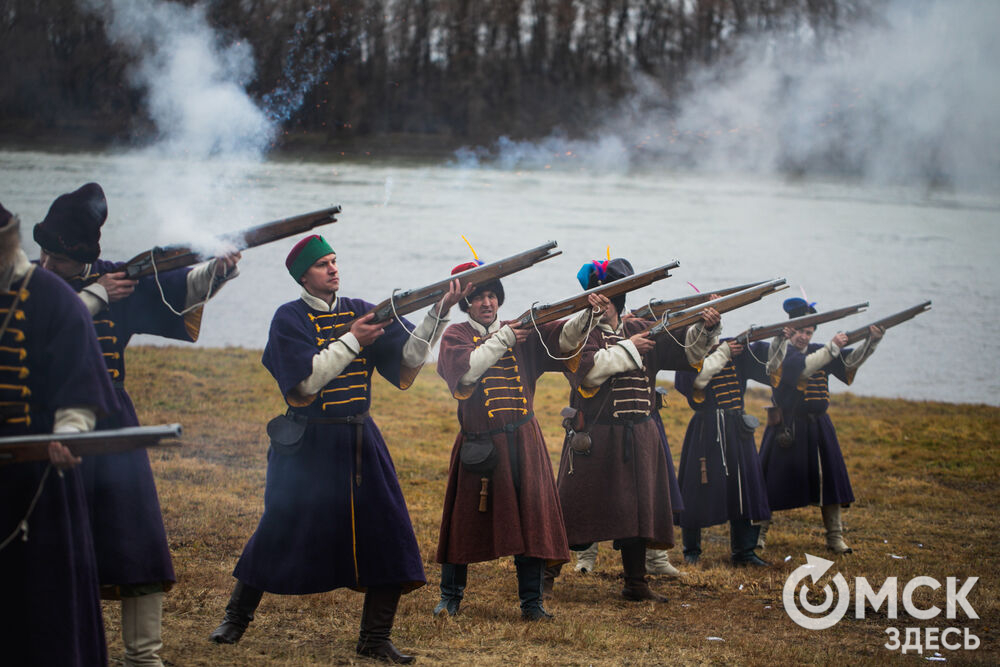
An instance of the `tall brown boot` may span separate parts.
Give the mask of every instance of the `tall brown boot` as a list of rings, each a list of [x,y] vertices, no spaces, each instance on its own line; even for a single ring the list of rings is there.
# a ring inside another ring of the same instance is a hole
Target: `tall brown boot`
[[[843,528],[841,518],[841,506],[838,504],[830,504],[821,506],[821,511],[826,531],[826,542],[828,549],[837,554],[853,553],[852,549],[843,539]]]
[[[385,586],[381,587],[369,587],[364,599],[359,638],[356,649],[357,654],[398,664],[409,664],[415,662],[415,656],[401,654],[389,639],[401,591],[398,586]]]
[[[624,572],[625,584],[621,594],[625,599],[633,601],[651,600],[659,602],[666,602],[667,598],[652,591],[649,587],[646,580],[646,557],[645,540],[628,540],[628,542],[621,545],[621,555]]]

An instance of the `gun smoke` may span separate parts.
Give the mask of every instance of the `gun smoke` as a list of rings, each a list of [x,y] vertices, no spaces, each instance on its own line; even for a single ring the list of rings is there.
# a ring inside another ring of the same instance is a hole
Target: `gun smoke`
[[[585,140],[569,140],[557,133],[537,143],[502,139],[490,148],[465,149],[456,155],[457,165],[474,166],[486,160],[503,168],[567,168],[617,172],[637,167],[667,167],[709,172],[750,172],[759,174],[844,175],[876,185],[950,186],[960,190],[994,190],[1000,176],[1000,129],[995,122],[995,110],[1000,102],[1000,81],[994,72],[1000,53],[994,30],[1000,23],[1000,5],[959,0],[897,1],[888,3],[878,22],[858,24],[831,40],[801,28],[794,33],[745,42],[733,57],[715,66],[691,71],[681,98],[671,100],[657,80],[639,76],[636,93]]]

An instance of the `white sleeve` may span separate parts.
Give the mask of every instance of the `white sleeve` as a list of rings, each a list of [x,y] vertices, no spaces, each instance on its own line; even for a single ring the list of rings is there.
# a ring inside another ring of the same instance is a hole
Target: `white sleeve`
[[[807,378],[824,367],[840,354],[840,348],[831,341],[824,346],[809,354],[805,358],[805,364],[801,376]]]
[[[708,353],[713,346],[717,344],[722,328],[720,324],[711,329],[705,329],[703,321],[699,321],[688,327],[685,339],[685,352],[688,362],[692,365],[698,364]]]
[[[702,389],[707,386],[713,377],[724,368],[731,358],[731,352],[728,343],[722,343],[717,349],[705,358],[700,372],[694,382],[694,389]]]
[[[448,321],[448,317],[438,318],[435,313],[437,305],[431,307],[424,319],[413,331],[404,345],[402,355],[402,364],[409,368],[418,368],[423,365],[429,351],[441,336]]]
[[[560,352],[565,353],[578,349],[586,339],[592,328],[600,322],[602,315],[594,315],[590,308],[581,311],[566,321],[560,333],[559,340]]]
[[[96,423],[96,415],[92,409],[81,407],[70,407],[68,408],[60,408],[55,411],[54,420],[53,433],[71,433],[92,431]]]
[[[216,294],[225,283],[239,275],[239,267],[235,267],[227,274],[223,276],[215,276],[215,270],[217,258],[197,265],[190,270],[186,277],[186,292],[185,309],[203,301],[209,296]]]
[[[510,326],[504,325],[482,344],[474,349],[470,354],[469,369],[458,381],[463,385],[471,385],[476,383],[484,373],[500,359],[506,351],[516,343],[516,337]]]
[[[583,386],[598,387],[611,377],[617,374],[642,368],[642,358],[634,344],[630,340],[626,339],[615,344],[605,349],[599,350],[594,354],[593,366],[583,380]]]
[[[296,386],[296,391],[304,396],[312,396],[319,392],[324,386],[339,375],[353,360],[360,352],[361,347],[353,333],[349,332],[333,341],[326,349],[321,351],[313,357],[312,373]]]
[[[860,366],[865,361],[873,354],[878,342],[869,337],[858,347],[854,349],[845,357],[844,362],[845,366],[849,368]]]
[[[109,299],[106,288],[95,282],[83,288],[78,294],[92,316],[96,315],[108,305]]]

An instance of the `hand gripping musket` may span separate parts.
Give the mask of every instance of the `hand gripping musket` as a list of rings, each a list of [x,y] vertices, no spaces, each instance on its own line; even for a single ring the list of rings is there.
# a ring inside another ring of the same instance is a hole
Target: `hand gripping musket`
[[[75,456],[84,456],[117,453],[142,448],[161,446],[177,446],[177,443],[160,442],[165,438],[180,438],[182,430],[181,425],[176,423],[167,425],[127,427],[116,429],[74,433],[42,434],[0,437],[0,465],[36,461],[48,460],[48,444],[54,440],[64,444]]]
[[[766,281],[759,281],[727,288],[722,290],[707,290],[697,294],[669,299],[652,300],[646,305],[638,309],[631,311],[633,315],[642,319],[659,319],[666,313],[695,306],[711,299],[713,295],[724,296],[761,284]]]
[[[552,251],[558,244],[554,241],[550,241],[537,247],[497,261],[455,274],[444,280],[439,281],[421,288],[394,293],[390,298],[380,302],[371,312],[375,314],[370,323],[375,324],[390,321],[398,316],[406,315],[438,301],[446,294],[452,281],[458,279],[463,290],[469,284],[481,284],[498,279],[530,267],[537,263],[559,255],[562,251]],[[329,341],[333,341],[348,332],[354,322],[368,313],[340,324],[331,331]]]
[[[774,337],[782,333],[786,327],[794,329],[799,329],[810,326],[814,326],[839,319],[862,312],[869,306],[868,301],[850,306],[820,313],[816,313],[786,320],[767,325],[754,325],[734,337],[737,342],[744,345],[756,341]]]
[[[590,289],[568,298],[549,304],[533,306],[515,320],[518,327],[541,324],[571,316],[579,311],[590,307],[588,296],[592,294],[600,294],[610,299],[647,286],[652,283],[671,276],[669,271],[680,266],[677,260],[670,263],[642,273],[629,276]]]
[[[917,315],[931,309],[931,301],[929,300],[915,306],[886,317],[854,330],[846,332],[847,338],[847,345],[855,343],[868,338],[870,334],[869,327],[876,326],[886,329],[897,325],[913,318]]]
[[[787,288],[785,279],[781,278],[755,285],[746,289],[681,310],[667,313],[658,322],[647,331],[650,337],[691,325],[700,320],[702,311],[708,308],[713,308],[721,314],[755,302],[770,294],[780,291]]]
[[[311,230],[316,226],[337,222],[335,216],[341,212],[341,205],[336,205],[328,208],[266,223],[239,231],[218,236],[219,247],[232,247],[236,250],[242,250],[258,246]],[[192,265],[213,258],[200,253],[189,246],[179,244],[162,247],[157,247],[143,252],[127,261],[123,269],[130,280],[153,274]]]

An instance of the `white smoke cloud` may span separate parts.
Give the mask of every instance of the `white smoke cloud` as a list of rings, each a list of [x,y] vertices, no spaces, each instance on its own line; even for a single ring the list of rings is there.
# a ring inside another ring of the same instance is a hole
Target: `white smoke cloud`
[[[103,18],[108,38],[133,56],[133,64],[128,72],[130,85],[143,92],[144,105],[155,130],[151,142],[130,152],[138,161],[133,179],[140,194],[135,205],[143,216],[157,221],[155,243],[185,243],[211,256],[222,250],[214,238],[236,221],[260,220],[259,203],[250,198],[234,200],[231,195],[263,160],[277,130],[277,123],[245,90],[255,77],[255,60],[247,41],[225,41],[209,24],[203,5],[188,6],[162,0],[79,0],[84,8]]]
[[[556,135],[538,143],[501,142],[490,149],[467,150],[457,155],[460,165],[490,158],[505,167],[619,169],[649,164],[717,171],[768,173],[846,173],[876,184],[948,184],[964,190],[994,189],[1000,178],[1000,126],[995,121],[1000,95],[1000,77],[996,77],[996,63],[1000,61],[1000,43],[995,34],[1000,22],[1000,4],[957,0],[898,1],[890,3],[878,23],[854,25],[843,35],[817,49],[815,35],[802,30],[743,44],[733,60],[690,72],[688,94],[671,101],[656,80],[638,79],[638,91],[587,141],[567,141]]]
[[[261,158],[276,130],[265,113],[246,93],[246,86],[254,78],[255,64],[250,47],[246,42],[224,43],[209,25],[202,5],[187,6],[155,0],[87,0],[85,6],[104,17],[109,39],[129,49],[139,62],[130,73],[131,83],[146,93],[147,110],[157,129],[156,150],[163,155],[206,158],[222,155],[246,158]]]

